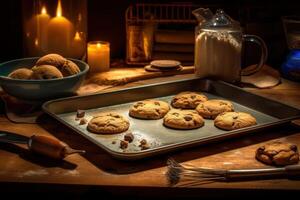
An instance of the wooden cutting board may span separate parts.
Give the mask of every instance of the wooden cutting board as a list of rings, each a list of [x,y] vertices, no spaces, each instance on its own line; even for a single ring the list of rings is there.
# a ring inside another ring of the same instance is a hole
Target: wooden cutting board
[[[117,85],[123,85],[127,83],[136,81],[148,79],[160,77],[176,75],[181,74],[190,74],[194,73],[194,67],[192,66],[186,66],[181,71],[177,71],[155,72],[149,72],[144,70],[146,69],[142,68],[112,68],[110,71],[96,74],[89,77],[87,81],[87,84],[92,84],[116,86]]]

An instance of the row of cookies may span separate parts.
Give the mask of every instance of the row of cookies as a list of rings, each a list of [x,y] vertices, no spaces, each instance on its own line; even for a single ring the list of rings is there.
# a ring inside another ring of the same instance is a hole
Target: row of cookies
[[[140,119],[159,119],[164,118],[163,123],[167,128],[182,129],[193,129],[202,127],[204,125],[204,121],[203,117],[209,119],[214,119],[215,126],[221,129],[230,130],[247,127],[256,124],[256,121],[254,117],[247,113],[239,112],[235,112],[231,102],[224,100],[209,100],[204,94],[193,92],[183,92],[176,95],[172,100],[171,104],[173,108],[171,109],[168,103],[163,101],[152,99],[145,100],[134,103],[129,110],[129,116]],[[106,134],[113,133],[118,133],[126,131],[129,127],[129,120],[117,113],[111,112],[106,113],[100,113],[94,116],[87,126],[88,130],[95,133],[102,133]]]
[[[80,71],[79,67],[73,62],[57,54],[48,54],[38,59],[34,66],[30,69],[31,68],[19,68],[11,72],[8,76],[9,77],[15,79],[39,80],[61,78],[79,73]]]
[[[173,97],[171,104],[175,109],[170,109],[168,103],[162,101],[154,100],[146,100],[137,102],[130,108],[129,115],[136,118],[145,119],[157,119],[164,118],[164,124],[166,127],[178,129],[191,129],[198,128],[204,125],[204,121],[203,118],[210,119],[214,119],[215,126],[221,129],[228,130],[233,130],[257,124],[256,123],[256,119],[251,115],[247,113],[241,112],[234,112],[234,107],[230,101],[213,99],[209,100],[204,94],[193,92],[182,92]]]

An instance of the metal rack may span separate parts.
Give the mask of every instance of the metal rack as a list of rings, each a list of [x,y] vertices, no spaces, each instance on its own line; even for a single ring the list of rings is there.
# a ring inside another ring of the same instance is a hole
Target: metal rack
[[[126,58],[126,64],[134,64],[143,65],[148,63],[153,58],[151,57],[154,44],[153,40],[156,29],[160,24],[167,25],[171,25],[180,24],[193,27],[195,26],[197,22],[195,18],[192,14],[192,10],[198,8],[199,6],[189,3],[176,3],[172,4],[138,4],[132,5],[128,7],[125,14],[126,24],[127,43]]]

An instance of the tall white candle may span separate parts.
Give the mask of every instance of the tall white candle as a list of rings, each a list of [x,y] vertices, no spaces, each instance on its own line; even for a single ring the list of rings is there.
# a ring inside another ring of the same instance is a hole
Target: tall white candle
[[[110,50],[109,43],[107,42],[98,41],[88,42],[88,63],[90,67],[90,72],[100,72],[109,71],[110,63]]]
[[[61,1],[59,0],[58,3],[56,17],[52,18],[49,23],[48,26],[48,51],[51,52],[60,54],[64,56],[69,57],[70,53],[71,45],[72,42],[74,37],[74,28],[72,23],[66,18],[62,16],[62,10]]]

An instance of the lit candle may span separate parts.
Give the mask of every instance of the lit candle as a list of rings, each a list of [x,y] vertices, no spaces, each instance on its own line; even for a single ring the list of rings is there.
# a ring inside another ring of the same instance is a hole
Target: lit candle
[[[47,13],[46,7],[44,5],[41,10],[41,13],[35,16],[30,20],[29,21],[26,26],[26,34],[28,46],[28,52],[33,56],[39,56],[44,54],[44,52],[47,48],[47,28],[50,18],[50,17]]]
[[[70,54],[71,57],[76,58],[82,58],[82,57],[84,54],[85,48],[86,50],[84,39],[83,37],[85,36],[81,35],[78,31],[76,31],[72,44],[72,48]]]
[[[109,71],[110,63],[110,50],[109,43],[107,42],[98,41],[88,42],[88,63],[90,67],[90,72],[100,72]]]
[[[60,0],[58,1],[56,17],[52,18],[49,23],[48,26],[48,51],[51,52],[60,54],[64,56],[68,57],[70,53],[69,51],[71,46],[72,41],[74,37],[74,28],[72,23],[66,18],[62,16],[62,9],[61,2]]]

